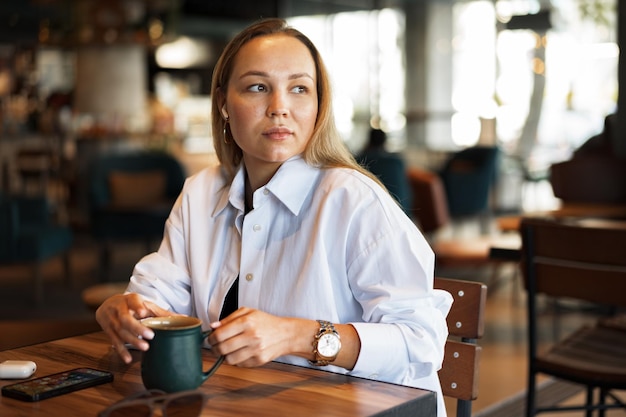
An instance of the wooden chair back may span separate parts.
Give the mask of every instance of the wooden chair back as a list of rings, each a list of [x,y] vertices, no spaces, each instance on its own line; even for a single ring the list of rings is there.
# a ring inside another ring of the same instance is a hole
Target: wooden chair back
[[[441,382],[443,394],[457,400],[457,417],[467,417],[471,416],[472,401],[478,397],[479,366],[481,349],[477,342],[484,334],[484,319],[487,291],[487,286],[479,282],[436,277],[434,287],[448,291],[455,299],[447,318],[449,333],[449,338],[446,344],[443,364],[438,374]]]
[[[594,303],[618,306],[626,306],[626,227],[626,221],[620,221],[604,219],[573,219],[523,218],[521,225],[524,253],[522,265],[527,290],[532,285],[532,294],[544,294],[555,297],[567,297]],[[533,281],[529,282],[529,272],[532,273]]]
[[[569,410],[586,410],[588,416],[595,410],[605,410],[611,408],[624,408],[623,402],[605,403],[612,389],[626,389],[626,365],[623,351],[618,348],[626,345],[626,335],[620,322],[621,316],[614,316],[615,324],[601,318],[598,325],[584,325],[569,335],[557,336],[550,346],[544,346],[539,350],[539,312],[538,295],[546,295],[555,299],[562,298],[578,300],[615,309],[626,305],[626,221],[582,218],[523,218],[520,225],[522,240],[522,267],[527,294],[528,336],[528,381],[526,401],[526,417],[532,417],[539,413]],[[545,374],[587,386],[586,403],[579,405],[561,405],[546,406],[538,403],[536,392],[537,374]],[[600,395],[593,394],[599,388]]]

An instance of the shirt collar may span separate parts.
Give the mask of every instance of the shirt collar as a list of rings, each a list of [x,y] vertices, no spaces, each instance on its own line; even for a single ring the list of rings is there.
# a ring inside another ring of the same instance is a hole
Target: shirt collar
[[[243,212],[245,208],[244,198],[245,170],[241,163],[230,186],[226,185],[220,190],[217,203],[211,217],[215,217],[225,210],[229,203],[235,208]]]
[[[307,164],[302,157],[298,155],[291,158],[282,164],[280,168],[265,187],[295,215],[298,215],[307,197],[310,193],[319,176],[320,170]]]
[[[272,178],[264,188],[270,192],[290,210],[294,215],[298,215],[307,196],[310,192],[317,180],[320,170],[309,165],[299,155],[291,158],[283,163]],[[243,212],[245,209],[244,197],[245,183],[245,169],[243,163],[241,163],[229,188],[223,189],[215,208],[213,215],[214,217],[224,210],[229,203],[236,209]]]

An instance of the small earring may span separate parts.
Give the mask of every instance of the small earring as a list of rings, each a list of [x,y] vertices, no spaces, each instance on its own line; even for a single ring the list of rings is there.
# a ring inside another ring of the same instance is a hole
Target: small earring
[[[230,142],[227,138],[227,127],[229,122],[229,118],[227,117],[226,116],[223,130],[223,142],[228,145]]]

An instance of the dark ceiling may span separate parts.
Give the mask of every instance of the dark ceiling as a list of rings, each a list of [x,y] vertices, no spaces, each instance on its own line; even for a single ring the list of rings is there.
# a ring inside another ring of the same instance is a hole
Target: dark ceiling
[[[0,5],[0,43],[36,43],[42,22],[46,22],[52,30],[69,32],[75,29],[76,22],[90,14],[89,10],[96,8],[117,9],[126,9],[133,4],[138,5],[142,12],[141,20],[133,23],[135,25],[145,25],[147,20],[154,17],[159,17],[166,23],[166,30],[173,30],[177,33],[202,37],[227,37],[245,25],[262,17],[290,17],[295,16],[336,13],[346,11],[368,10],[397,5],[404,0],[1,0]]]

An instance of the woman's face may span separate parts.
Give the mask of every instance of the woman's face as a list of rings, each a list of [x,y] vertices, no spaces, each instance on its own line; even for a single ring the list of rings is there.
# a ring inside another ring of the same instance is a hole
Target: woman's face
[[[317,84],[315,63],[308,49],[297,38],[279,34],[254,38],[242,47],[235,57],[233,69],[227,86],[225,100],[221,109],[223,116],[229,118],[230,130],[235,141],[242,150],[244,162],[249,173],[274,171],[286,160],[303,152],[313,132],[318,110]]]

